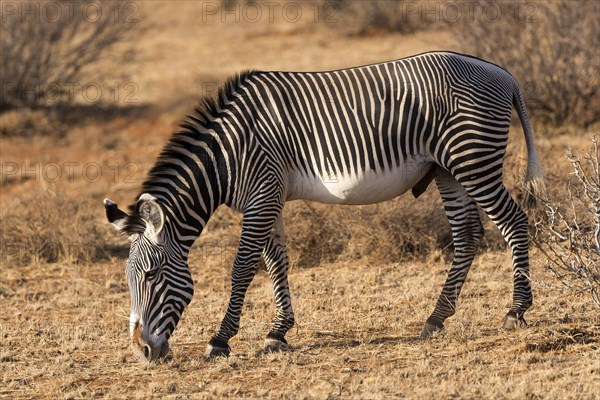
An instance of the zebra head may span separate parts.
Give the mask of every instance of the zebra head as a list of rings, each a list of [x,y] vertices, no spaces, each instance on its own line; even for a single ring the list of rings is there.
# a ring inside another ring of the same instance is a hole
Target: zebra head
[[[177,246],[177,241],[172,240],[172,232],[166,221],[164,209],[156,198],[144,192],[128,214],[118,208],[117,204],[108,199],[103,200],[108,220],[122,233],[126,234],[131,242],[130,251],[125,270],[131,297],[130,322],[131,347],[135,356],[142,361],[151,362],[167,355],[169,351],[168,341],[176,327],[185,307],[190,303],[193,293],[193,281],[187,265],[187,253]]]

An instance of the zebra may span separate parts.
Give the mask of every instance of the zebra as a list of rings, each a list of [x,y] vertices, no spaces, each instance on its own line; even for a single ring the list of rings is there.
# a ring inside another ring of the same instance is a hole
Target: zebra
[[[126,271],[131,297],[130,331],[133,353],[142,360],[151,362],[169,353],[168,342],[193,294],[193,282],[187,263],[188,253],[214,211],[223,204],[243,214],[241,235],[232,270],[230,299],[220,327],[207,345],[206,358],[230,355],[229,340],[238,332],[243,302],[262,255],[274,289],[275,316],[265,340],[264,351],[289,349],[285,334],[295,324],[288,280],[288,263],[282,214],[285,202],[300,199],[332,204],[370,204],[392,199],[410,190],[416,198],[435,180],[450,224],[455,248],[452,265],[433,311],[424,324],[420,337],[425,338],[444,328],[444,321],[454,314],[457,300],[483,234],[479,208],[497,225],[512,252],[513,300],[502,325],[509,330],[526,324],[524,314],[532,304],[528,252],[528,217],[512,198],[503,183],[503,163],[514,106],[523,128],[528,156],[525,184],[530,194],[539,195],[544,191],[543,174],[534,143],[524,97],[515,79],[504,68],[475,57],[453,52],[428,52],[399,60],[324,72],[275,72],[247,71],[230,78],[220,89],[217,98],[205,98],[169,140],[142,185],[140,195],[125,213],[109,198],[104,201],[108,220],[132,241]]]

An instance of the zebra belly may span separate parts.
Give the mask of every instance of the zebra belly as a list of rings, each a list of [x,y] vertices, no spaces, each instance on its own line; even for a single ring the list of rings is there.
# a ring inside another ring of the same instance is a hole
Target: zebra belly
[[[290,178],[287,200],[304,199],[323,203],[356,205],[376,203],[394,198],[409,190],[426,175],[432,164],[432,159],[421,159],[409,158],[399,165],[384,171],[367,171],[355,175],[330,173],[326,174],[314,174],[317,176],[307,176],[303,174],[294,174]]]

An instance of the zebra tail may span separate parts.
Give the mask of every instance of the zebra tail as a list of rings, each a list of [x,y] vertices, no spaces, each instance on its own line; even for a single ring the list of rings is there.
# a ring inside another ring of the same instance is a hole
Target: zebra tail
[[[534,143],[532,130],[527,109],[525,105],[524,97],[519,87],[515,81],[515,88],[513,94],[513,103],[518,115],[523,129],[528,155],[528,161],[525,179],[525,187],[526,191],[524,200],[524,204],[526,208],[532,209],[536,207],[539,199],[543,202],[547,200],[546,187],[544,181],[544,172],[539,160]]]

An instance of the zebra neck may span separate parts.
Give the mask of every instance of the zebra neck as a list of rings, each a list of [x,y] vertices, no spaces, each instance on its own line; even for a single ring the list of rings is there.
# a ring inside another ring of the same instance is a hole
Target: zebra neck
[[[170,227],[173,239],[188,247],[195,241],[212,215],[219,206],[227,201],[234,179],[232,169],[229,163],[229,149],[223,144],[229,141],[222,140],[224,133],[213,128],[197,127],[193,131],[189,129],[173,135],[156,162],[142,188],[142,192],[149,193],[158,199],[163,206],[167,222]]]

